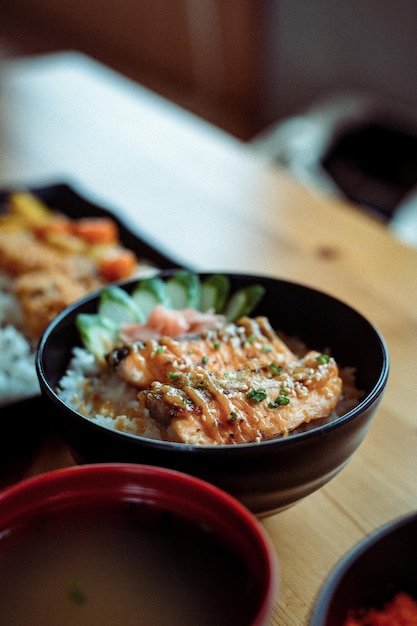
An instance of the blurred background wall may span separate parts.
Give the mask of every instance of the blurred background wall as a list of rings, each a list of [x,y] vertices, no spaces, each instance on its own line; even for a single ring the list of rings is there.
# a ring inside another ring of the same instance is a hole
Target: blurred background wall
[[[393,99],[417,109],[417,0],[263,0],[2,0],[0,8],[0,55],[4,57],[66,49],[83,51],[243,139],[249,139],[271,123],[299,112],[319,97],[342,90],[358,90]]]
[[[292,115],[309,106],[311,102],[329,94],[345,91],[362,92],[382,99],[417,108],[417,2],[412,0],[308,0],[279,0],[268,5],[269,14],[264,34],[263,83],[265,91],[262,106],[263,120],[271,121],[276,117]]]

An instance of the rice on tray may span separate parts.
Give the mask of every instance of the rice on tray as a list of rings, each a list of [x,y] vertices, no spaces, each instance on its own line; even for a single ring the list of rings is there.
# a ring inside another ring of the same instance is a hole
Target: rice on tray
[[[40,391],[35,368],[35,357],[36,349],[34,344],[23,333],[23,318],[21,309],[18,301],[11,291],[12,280],[4,274],[0,274],[0,406],[19,400],[38,395]]]

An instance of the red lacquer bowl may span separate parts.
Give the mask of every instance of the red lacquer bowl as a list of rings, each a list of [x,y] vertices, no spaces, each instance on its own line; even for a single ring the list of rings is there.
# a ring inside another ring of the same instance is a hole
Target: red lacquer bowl
[[[275,553],[261,524],[242,504],[218,488],[197,478],[172,470],[142,465],[118,464],[98,464],[73,467],[48,473],[22,482],[0,493],[0,623],[9,623],[8,604],[23,611],[21,619],[25,619],[25,598],[29,596],[28,611],[45,611],[57,623],[66,624],[66,611],[76,613],[78,624],[96,624],[95,610],[109,614],[108,624],[119,598],[123,596],[123,606],[117,609],[120,623],[146,623],[161,623],[162,613],[173,624],[236,623],[251,626],[266,625],[277,593],[278,571]],[[129,590],[131,584],[133,592],[132,606],[127,610]],[[128,610],[130,615],[123,619],[122,612]],[[146,602],[153,592],[153,603]],[[102,605],[108,601],[106,612]]]

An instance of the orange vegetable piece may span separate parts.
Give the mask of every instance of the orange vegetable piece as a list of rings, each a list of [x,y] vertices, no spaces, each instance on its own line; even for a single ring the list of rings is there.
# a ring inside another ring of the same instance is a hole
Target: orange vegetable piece
[[[72,233],[72,224],[70,220],[66,218],[61,216],[56,216],[58,217],[53,217],[38,224],[33,227],[33,231],[37,237],[43,239],[47,239],[50,235],[59,234]]]
[[[99,270],[102,277],[106,282],[111,282],[123,279],[132,276],[137,264],[137,259],[134,253],[129,250],[121,250],[114,254],[101,260],[99,264]]]
[[[119,235],[117,225],[111,218],[101,217],[87,217],[76,220],[73,225],[73,234],[79,237],[90,244],[112,244],[117,243]]]

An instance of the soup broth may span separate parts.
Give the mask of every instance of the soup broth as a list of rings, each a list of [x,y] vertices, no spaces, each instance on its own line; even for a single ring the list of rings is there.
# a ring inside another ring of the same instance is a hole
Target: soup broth
[[[30,525],[3,533],[0,543],[0,623],[10,626],[75,626],[182,625],[250,625],[255,611],[256,591],[241,560],[218,542],[210,529],[187,521],[142,504],[126,503],[110,510],[108,506],[100,510],[84,507],[76,513],[61,510],[32,520]]]

